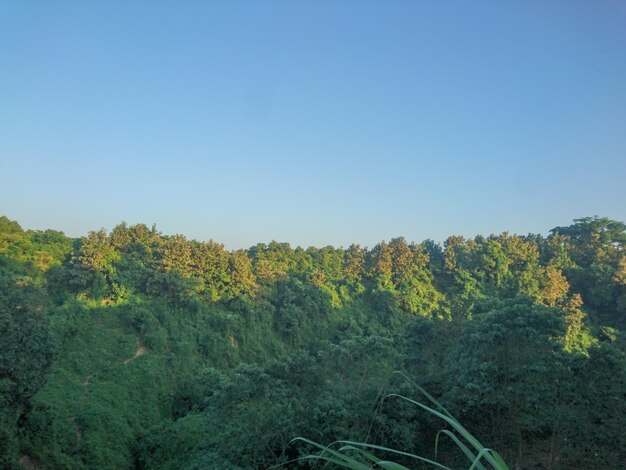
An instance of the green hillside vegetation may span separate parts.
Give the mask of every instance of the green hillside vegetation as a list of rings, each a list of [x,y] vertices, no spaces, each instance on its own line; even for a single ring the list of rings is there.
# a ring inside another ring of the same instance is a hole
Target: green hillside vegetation
[[[247,250],[228,251],[220,243],[188,240],[182,235],[164,235],[142,224],[92,232],[77,240],[55,231],[24,231],[18,223],[0,216],[0,468],[53,469],[243,469],[272,467],[322,468],[324,462],[297,459],[319,450],[297,436],[325,445],[340,440],[370,443],[434,459],[452,468],[469,468],[462,450],[444,434],[436,435],[447,424],[396,395],[417,399],[421,385],[486,446],[498,451],[511,468],[564,469],[622,468],[626,459],[626,225],[600,217],[576,219],[571,226],[553,228],[548,236],[499,234],[468,239],[452,235],[442,245],[429,241],[414,244],[398,237],[368,249],[358,246],[297,249],[285,243],[259,244]],[[381,451],[376,454],[411,468],[419,467],[411,458]]]

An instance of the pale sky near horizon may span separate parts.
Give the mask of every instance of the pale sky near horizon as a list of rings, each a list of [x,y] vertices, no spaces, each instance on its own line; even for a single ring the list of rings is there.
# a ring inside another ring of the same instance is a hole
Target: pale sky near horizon
[[[541,233],[579,217],[597,215],[626,220],[626,2],[550,1],[499,2],[353,1],[286,2],[122,1],[100,2],[6,0],[0,3],[0,212],[27,228],[53,228],[76,236],[121,222],[155,224],[164,233],[181,233],[200,240],[213,239],[235,249],[275,239],[301,246],[368,244],[400,235],[410,240],[443,239],[452,234]]]

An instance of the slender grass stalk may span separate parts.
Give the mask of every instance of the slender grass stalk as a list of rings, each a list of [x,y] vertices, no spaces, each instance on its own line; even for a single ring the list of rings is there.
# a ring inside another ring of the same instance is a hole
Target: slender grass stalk
[[[320,461],[340,467],[358,470],[377,468],[388,470],[409,470],[404,465],[378,457],[372,452],[379,451],[389,454],[400,455],[435,468],[445,470],[452,469],[436,461],[437,457],[440,436],[447,436],[458,447],[469,462],[468,470],[487,470],[486,464],[496,470],[508,470],[508,466],[498,452],[484,446],[464,427],[436,400],[420,386],[400,372],[393,372],[401,376],[412,384],[424,395],[431,406],[395,393],[390,393],[383,396],[376,408],[375,416],[387,399],[398,399],[408,402],[444,421],[451,429],[442,429],[437,433],[435,441],[435,460],[428,459],[414,454],[369,443],[340,440],[326,446],[302,437],[296,437],[288,445],[298,441],[306,443],[318,449],[319,453],[303,456],[286,463],[292,463],[298,461]],[[373,419],[368,434],[368,440],[373,424]],[[285,464],[281,464],[269,468],[276,468]],[[332,448],[338,445],[342,446],[337,449]]]

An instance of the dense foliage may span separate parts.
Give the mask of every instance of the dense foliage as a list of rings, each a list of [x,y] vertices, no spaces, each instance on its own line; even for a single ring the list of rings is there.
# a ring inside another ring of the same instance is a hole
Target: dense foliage
[[[54,231],[25,231],[15,222],[0,216],[0,468],[172,468],[265,468],[283,463],[306,468],[315,462],[292,462],[312,449],[291,439],[299,435],[324,444],[340,439],[366,441],[432,458],[436,433],[443,424],[404,401],[380,398],[390,392],[412,397],[417,390],[398,370],[433,394],[483,443],[498,450],[513,468],[621,468],[626,460],[626,251],[626,225],[602,217],[576,219],[572,225],[553,229],[549,236],[500,234],[470,239],[452,235],[442,245],[429,241],[417,244],[398,237],[369,249],[354,245],[347,248],[293,248],[285,243],[259,244],[247,250],[228,251],[220,243],[188,240],[182,235],[166,236],[144,225],[118,225],[109,234],[104,229],[75,240]],[[442,438],[438,445],[438,459],[454,467],[463,458],[458,447]]]

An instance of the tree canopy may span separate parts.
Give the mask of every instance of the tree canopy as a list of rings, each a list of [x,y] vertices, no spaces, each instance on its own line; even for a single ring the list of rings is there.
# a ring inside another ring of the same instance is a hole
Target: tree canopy
[[[120,224],[110,231],[99,230],[73,240],[60,232],[24,230],[18,223],[0,216],[0,467],[13,468],[264,468],[274,465],[314,467],[314,462],[288,463],[312,450],[289,441],[299,435],[325,444],[339,439],[364,441],[434,458],[434,439],[441,425],[407,404],[380,401],[384,393],[415,394],[414,382],[424,386],[470,430],[517,468],[619,468],[626,459],[626,344],[623,333],[626,326],[626,225],[602,217],[585,217],[543,235],[495,234],[470,238],[452,235],[442,245],[429,240],[419,243],[397,237],[370,247],[296,247],[275,241],[232,252],[216,241],[198,241],[161,233],[153,226]],[[442,438],[437,458],[457,469],[464,455]]]

